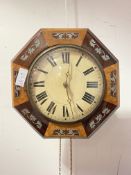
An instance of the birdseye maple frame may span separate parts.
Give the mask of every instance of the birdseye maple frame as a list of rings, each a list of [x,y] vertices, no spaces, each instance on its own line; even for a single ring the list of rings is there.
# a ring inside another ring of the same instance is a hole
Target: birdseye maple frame
[[[109,115],[119,107],[119,62],[115,57],[100,41],[89,29],[72,28],[66,29],[55,29],[50,28],[46,29],[40,29],[31,39],[25,46],[15,57],[12,61],[12,86],[13,106],[32,126],[35,129],[45,138],[50,137],[54,137],[58,138],[59,137],[66,138],[70,137],[75,138],[87,138],[91,134],[107,119]],[[26,85],[26,80],[24,88],[15,84],[20,68],[28,70],[30,69],[31,65],[38,55],[52,47],[57,46],[67,45],[78,46],[85,50],[94,57],[100,63],[105,79],[105,84],[106,84],[104,93],[103,98],[99,106],[89,117],[74,123],[57,123],[47,119],[48,118],[42,118],[40,114],[36,111],[34,109],[29,99],[27,92]]]

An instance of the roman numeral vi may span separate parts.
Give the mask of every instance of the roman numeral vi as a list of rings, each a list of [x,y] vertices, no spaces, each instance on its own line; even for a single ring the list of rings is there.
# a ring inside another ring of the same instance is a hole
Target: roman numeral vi
[[[63,106],[63,117],[69,117],[69,113],[68,110],[66,106]]]

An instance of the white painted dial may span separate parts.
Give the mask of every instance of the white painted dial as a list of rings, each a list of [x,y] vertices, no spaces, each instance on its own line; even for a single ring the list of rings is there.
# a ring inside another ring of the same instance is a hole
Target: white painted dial
[[[44,52],[39,55],[33,63],[28,74],[27,83],[27,89],[29,98],[34,108],[38,111],[44,116],[49,119],[60,122],[73,122],[78,121],[88,116],[97,108],[101,101],[103,96],[104,88],[104,80],[102,72],[96,60],[91,56],[84,50],[78,47],[66,45],[64,46],[57,46]]]

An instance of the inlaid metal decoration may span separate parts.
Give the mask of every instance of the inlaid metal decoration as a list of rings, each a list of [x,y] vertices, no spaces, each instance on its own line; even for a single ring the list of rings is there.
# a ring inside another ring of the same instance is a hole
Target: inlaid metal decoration
[[[40,29],[18,54],[12,61],[12,72],[13,106],[43,137],[61,137],[86,138],[102,124],[112,112],[119,107],[119,65],[118,61],[115,57],[99,40],[89,29],[83,29],[76,28],[72,29]]]

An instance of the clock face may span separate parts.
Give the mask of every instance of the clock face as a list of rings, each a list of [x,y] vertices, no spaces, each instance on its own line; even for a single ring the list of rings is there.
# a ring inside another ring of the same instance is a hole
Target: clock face
[[[27,89],[28,95],[33,107],[45,117],[51,120],[59,122],[75,122],[84,119],[85,117],[89,117],[90,114],[95,111],[100,104],[103,98],[104,90],[104,78],[103,73],[99,64],[94,57],[89,54],[83,49],[79,47],[66,45],[59,46],[53,47],[41,53],[35,60],[31,66],[28,74],[27,81]]]

